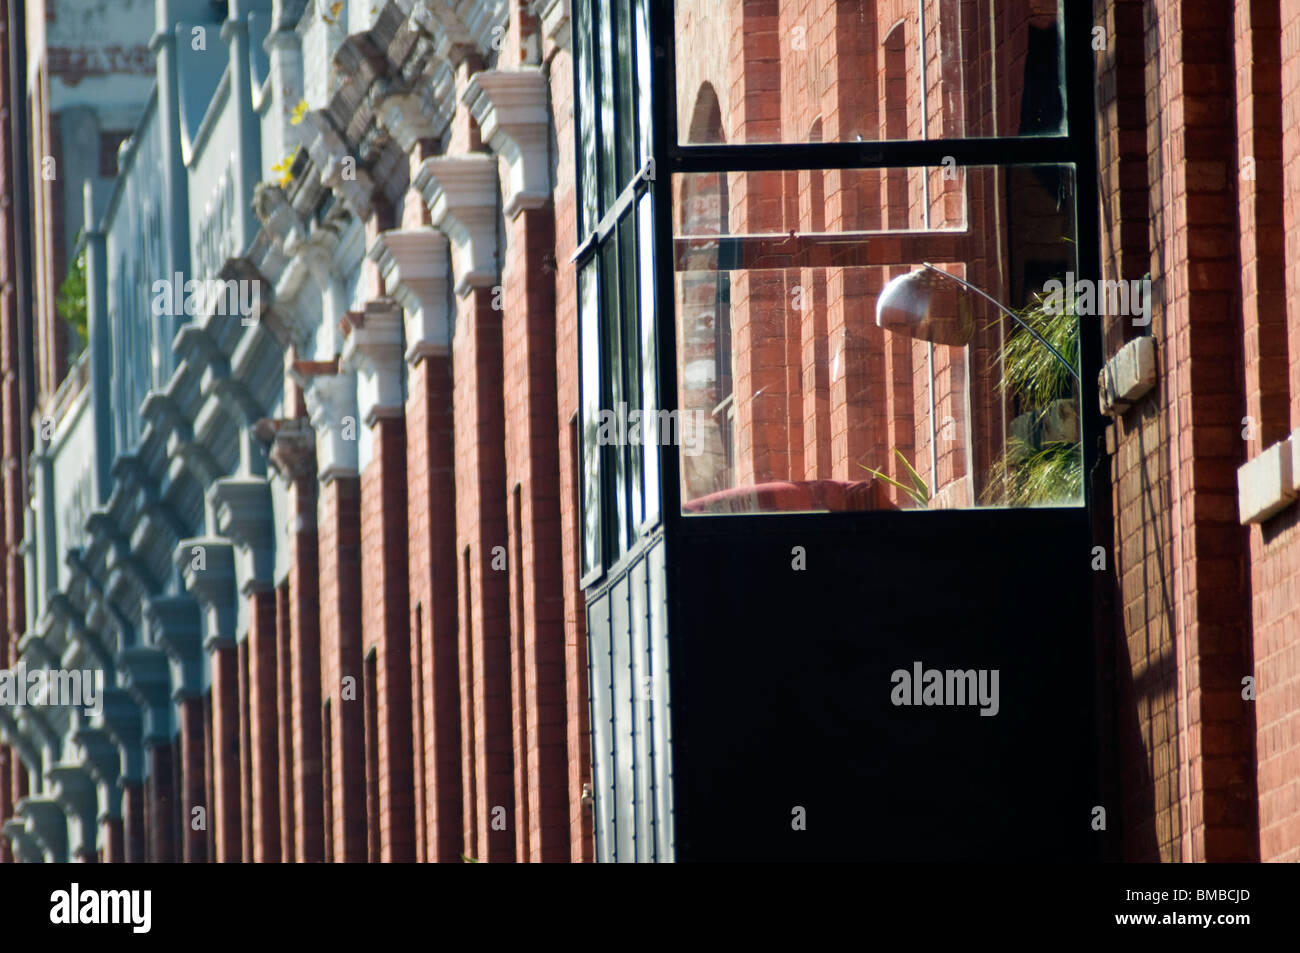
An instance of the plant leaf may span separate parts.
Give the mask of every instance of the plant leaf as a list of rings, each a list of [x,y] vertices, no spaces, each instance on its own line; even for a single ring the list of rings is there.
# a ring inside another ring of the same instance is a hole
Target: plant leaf
[[[930,494],[928,485],[912,466],[900,449],[895,448],[895,453],[898,458],[906,469],[917,489],[925,498],[928,501]]]
[[[897,481],[881,471],[859,464],[859,465],[877,479],[900,490],[906,494],[920,506],[924,507],[928,506],[928,492],[923,494],[920,490]]]

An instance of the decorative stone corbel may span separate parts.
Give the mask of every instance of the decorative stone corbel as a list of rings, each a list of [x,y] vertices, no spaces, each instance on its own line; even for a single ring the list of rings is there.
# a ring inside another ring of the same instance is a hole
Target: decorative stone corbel
[[[283,188],[273,183],[262,182],[255,185],[252,203],[253,211],[271,238],[283,245],[294,235],[305,236],[307,232],[307,226],[290,202]]]
[[[414,0],[408,19],[411,24],[432,38],[435,55],[457,67],[463,63],[468,57],[481,54],[485,47],[480,45],[471,26],[462,15],[462,8],[473,7],[474,3],[464,3],[457,0]]]
[[[198,605],[192,597],[183,595],[159,596],[144,603],[145,622],[151,634],[151,641],[166,652],[177,698],[196,697],[202,693],[201,619]]]
[[[346,313],[342,321],[346,335],[340,359],[340,367],[356,372],[359,418],[369,427],[379,417],[401,413],[405,400],[403,381],[403,320],[401,308],[393,298],[381,298],[366,303],[363,311]]]
[[[364,168],[360,167],[360,159],[354,149],[340,133],[326,110],[317,109],[308,111],[305,115],[307,130],[307,151],[316,167],[320,169],[319,182],[333,190],[360,219],[369,216],[371,197],[375,188],[375,182]]]
[[[507,184],[504,196],[504,215],[512,219],[522,210],[544,207],[551,199],[548,139],[549,135],[548,90],[546,77],[538,67],[525,67],[516,69],[483,71],[473,74],[462,98],[480,129],[483,140],[507,163]]]
[[[354,372],[339,369],[337,361],[319,362],[297,361],[291,366],[290,374],[303,390],[311,424],[315,432],[318,477],[324,484],[338,477],[352,477],[358,474],[356,383]]]
[[[124,689],[105,687],[100,720],[120,752],[120,778],[125,782],[139,781],[143,779],[143,751],[141,747],[143,720],[139,706]]]
[[[67,831],[65,815],[62,808],[54,798],[48,795],[27,795],[16,804],[17,813],[28,821],[28,829],[51,858],[58,859],[64,857],[67,849]]]
[[[457,295],[464,295],[473,287],[490,287],[497,282],[499,274],[497,258],[497,177],[496,160],[488,154],[473,153],[459,156],[440,156],[427,159],[420,165],[413,185],[420,193],[429,208],[433,225],[446,234],[455,250],[455,290]]]
[[[264,590],[273,586],[274,564],[274,537],[272,504],[270,487],[265,478],[253,476],[231,476],[216,480],[207,493],[212,506],[218,532],[237,543],[236,577],[240,594]]]
[[[451,311],[449,297],[449,248],[447,238],[436,229],[423,227],[381,232],[368,251],[368,257],[378,265],[387,291],[405,310],[406,361],[413,366],[423,357],[449,354],[451,335]]]
[[[533,0],[531,7],[533,14],[541,20],[543,34],[558,47],[571,48],[570,8],[570,0]]]
[[[440,138],[452,120],[455,110],[455,74],[447,60],[433,58],[427,69],[408,86],[401,87],[389,92],[381,102],[377,112],[377,120],[404,153],[409,153],[420,139]]]
[[[172,689],[167,654],[161,649],[153,646],[135,645],[122,650],[117,657],[117,669],[125,677],[123,686],[143,714],[142,731],[142,743],[147,745],[168,743],[172,736]]]
[[[233,545],[227,540],[216,536],[185,538],[178,543],[174,556],[174,563],[182,574],[185,588],[194,595],[207,612],[207,627],[204,648],[208,650],[234,644],[238,614],[235,602],[235,571]]]
[[[88,768],[98,787],[101,810],[99,820],[121,818],[121,792],[117,782],[121,772],[121,759],[117,746],[109,732],[102,728],[91,727],[83,724],[73,732],[72,738],[80,749],[82,762]]]
[[[292,233],[284,244],[284,252],[288,261],[275,287],[276,308],[283,311],[282,319],[293,341],[301,347],[309,341],[319,319],[305,309],[297,307],[297,300],[308,278],[313,278],[323,291],[333,282],[333,257],[338,245],[339,236],[333,228],[322,225],[307,233]]]
[[[108,541],[109,545],[104,563],[106,578],[106,589],[110,595],[121,595],[122,584],[128,580],[145,594],[156,592],[161,586],[146,562],[133,551],[130,541],[123,533],[107,511],[96,509],[86,519],[86,531],[92,535]]]
[[[12,846],[15,858],[24,863],[41,863],[44,859],[42,848],[24,820],[17,818],[11,818],[4,821],[0,829]]]
[[[316,443],[315,434],[306,418],[284,418],[280,419],[264,419],[257,424],[256,431],[259,437],[269,445],[268,461],[273,470],[288,483],[303,479],[316,479]]]
[[[94,665],[107,671],[112,669],[111,658],[107,649],[96,632],[86,625],[82,615],[64,593],[53,593],[48,600],[50,613],[61,618],[66,627],[68,643],[73,647],[73,667],[84,667],[84,662],[93,661]],[[65,650],[65,658],[70,653]]]
[[[97,815],[97,789],[94,779],[86,766],[73,762],[64,762],[52,766],[46,773],[46,778],[54,784],[53,796],[63,810],[70,823],[71,842],[69,846],[71,858],[83,860],[96,855]]]

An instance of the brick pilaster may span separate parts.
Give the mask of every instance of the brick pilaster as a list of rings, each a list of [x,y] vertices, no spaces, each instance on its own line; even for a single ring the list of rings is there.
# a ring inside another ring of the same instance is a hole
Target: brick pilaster
[[[213,826],[215,847],[214,860],[221,863],[240,862],[242,857],[240,751],[239,672],[238,654],[234,644],[214,645],[209,654],[211,686],[213,799],[209,822]]]
[[[251,860],[260,863],[280,860],[279,764],[278,725],[276,706],[277,676],[277,648],[276,590],[260,590],[248,594],[249,628],[246,641],[248,664],[248,722],[251,811]]]
[[[361,477],[362,539],[362,591],[366,593],[363,621],[364,652],[377,650],[377,753],[380,770],[378,781],[381,860],[407,862],[415,860],[415,842],[411,658],[406,526],[406,481],[407,477],[405,421],[401,411],[378,409],[371,424],[373,455]]]
[[[457,862],[464,846],[462,787],[457,581],[451,361],[447,354],[420,357],[409,371],[409,394],[406,409],[410,600],[412,608],[413,669],[416,677],[417,723],[422,725],[419,751],[422,759],[423,797],[417,821],[425,861]]]
[[[479,860],[504,861],[515,857],[510,658],[509,593],[507,572],[492,568],[493,548],[507,546],[503,417],[501,312],[492,308],[492,288],[474,288],[462,302],[453,353],[455,394],[456,500],[460,558],[462,743],[466,776],[466,840]],[[492,830],[493,818],[505,817],[504,829]]]
[[[147,745],[146,755],[149,763],[149,773],[145,788],[146,811],[148,816],[148,860],[154,863],[172,863],[178,860],[176,832],[177,814],[176,796],[173,785],[174,771],[173,748],[170,742],[158,741]]]
[[[187,863],[205,862],[209,859],[208,844],[212,810],[207,797],[206,784],[205,718],[202,698],[196,696],[183,698],[179,707],[181,796],[179,806],[179,816],[181,828],[181,860]],[[196,806],[203,808],[204,823],[201,829],[195,830],[193,810]]]
[[[286,583],[276,588],[277,693],[276,702],[277,724],[280,827],[279,833],[281,862],[293,863],[296,838],[296,822],[294,798],[294,780],[297,770],[293,740],[293,692],[291,638],[291,611],[290,590]]]
[[[142,863],[147,861],[145,820],[146,808],[145,786],[143,780],[124,779],[120,782],[123,793],[122,799],[123,817],[122,823],[123,839],[123,861],[129,863]]]
[[[545,268],[555,248],[554,213],[548,208],[521,211],[507,226],[507,246],[515,248],[502,279],[506,290],[502,333],[505,374],[511,385],[503,394],[508,480],[514,512],[510,513],[508,559],[512,637],[512,672],[516,806],[527,814],[517,821],[517,849],[520,860],[549,861],[567,859],[571,850],[568,814],[567,740],[565,730],[564,618],[559,491],[559,443],[555,343],[555,285],[553,273]]]
[[[332,722],[331,753],[332,777],[328,779],[332,793],[333,859],[337,862],[364,862],[367,855],[361,637],[360,482],[357,476],[333,476],[320,487],[318,506],[322,696],[331,699]]]

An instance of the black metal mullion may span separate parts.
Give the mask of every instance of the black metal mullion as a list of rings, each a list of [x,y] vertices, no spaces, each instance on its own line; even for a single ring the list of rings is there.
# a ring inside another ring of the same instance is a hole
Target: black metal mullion
[[[671,0],[647,3],[651,49],[652,156],[660,175],[651,184],[654,230],[654,257],[657,335],[659,358],[657,362],[659,409],[670,412],[678,411],[675,272],[672,186],[661,187],[671,169],[670,156],[677,143],[677,107],[675,57],[675,5]],[[672,442],[664,442],[660,449],[661,518],[666,526],[675,526],[681,522],[680,448]],[[671,633],[674,622],[675,608],[670,601],[668,624]],[[665,545],[671,547],[671,539],[666,537]]]

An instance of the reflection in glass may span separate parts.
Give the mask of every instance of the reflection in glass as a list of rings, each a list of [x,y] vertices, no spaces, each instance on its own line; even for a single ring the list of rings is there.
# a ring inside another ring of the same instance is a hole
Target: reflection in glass
[[[815,124],[822,123],[824,142],[1065,134],[1061,6],[1054,0],[776,0],[675,0],[678,137],[683,144],[807,142]],[[696,128],[688,110],[705,86],[717,92],[724,121],[719,130]]]
[[[682,509],[689,514],[741,512],[1076,505],[1082,501],[1078,383],[1066,361],[1078,366],[1077,318],[1068,300],[1050,298],[1052,283],[1075,272],[1073,170],[1067,167],[847,170],[690,174],[673,178],[679,411],[700,422],[699,454],[681,456]],[[960,277],[1015,310],[1052,347],[1045,347],[992,304],[938,272]],[[882,291],[896,281],[882,307]]]

